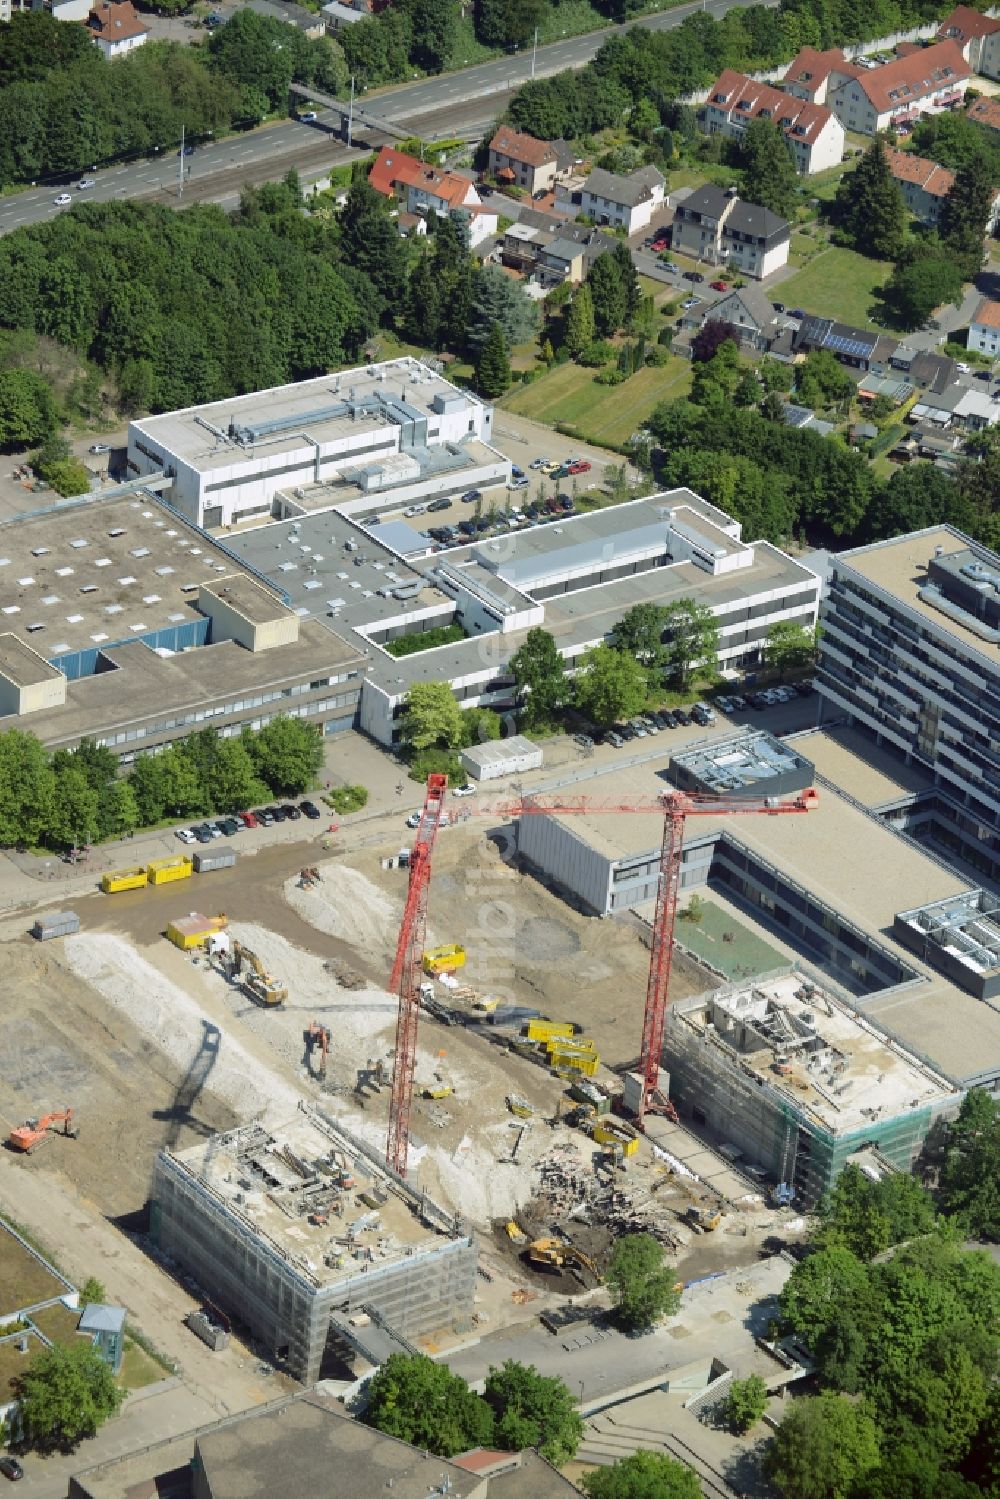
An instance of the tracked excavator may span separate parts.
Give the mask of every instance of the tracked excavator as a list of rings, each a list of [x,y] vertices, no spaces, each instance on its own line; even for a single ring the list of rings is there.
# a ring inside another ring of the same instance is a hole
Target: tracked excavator
[[[265,968],[258,956],[249,948],[234,939],[231,950],[231,977],[239,980],[241,989],[256,1003],[266,1008],[278,1007],[283,1005],[288,996],[288,989],[280,984]]]
[[[534,1264],[544,1267],[559,1269],[567,1268],[576,1271],[585,1270],[599,1282],[602,1278],[597,1266],[591,1258],[571,1244],[556,1238],[541,1238],[530,1243],[527,1250],[528,1259]]]
[[[305,1032],[304,1037],[310,1061],[311,1069],[313,1052],[318,1049],[320,1054],[318,1076],[325,1077],[327,1069],[327,1061],[331,1040],[331,1034],[330,1030],[314,1019]]]
[[[31,1153],[49,1137],[50,1132],[61,1134],[69,1138],[76,1139],[79,1132],[74,1120],[74,1112],[72,1108],[46,1114],[37,1119],[29,1119],[24,1124],[13,1129],[8,1138],[8,1145],[12,1150],[23,1153]]]

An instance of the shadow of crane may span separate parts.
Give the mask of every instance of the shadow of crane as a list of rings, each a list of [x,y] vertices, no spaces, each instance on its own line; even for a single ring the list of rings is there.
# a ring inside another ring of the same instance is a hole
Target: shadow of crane
[[[161,1148],[170,1149],[176,1146],[183,1130],[187,1127],[204,1137],[217,1133],[213,1127],[204,1123],[194,1115],[193,1110],[219,1057],[222,1033],[217,1025],[202,1019],[203,1034],[201,1044],[177,1090],[173,1101],[167,1109],[154,1111],[152,1117],[169,1125]]]

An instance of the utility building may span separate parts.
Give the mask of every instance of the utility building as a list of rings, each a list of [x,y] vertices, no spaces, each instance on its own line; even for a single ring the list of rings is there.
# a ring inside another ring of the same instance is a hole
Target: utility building
[[[472,1236],[424,1195],[413,1192],[361,1145],[318,1111],[301,1105],[301,1114],[276,1133],[254,1124],[213,1138],[178,1154],[163,1150],[155,1163],[150,1226],[155,1243],[195,1277],[208,1297],[253,1334],[281,1366],[308,1385],[317,1381],[328,1340],[341,1340],[374,1365],[393,1352],[414,1352],[409,1339],[471,1317],[477,1270],[477,1250]]]

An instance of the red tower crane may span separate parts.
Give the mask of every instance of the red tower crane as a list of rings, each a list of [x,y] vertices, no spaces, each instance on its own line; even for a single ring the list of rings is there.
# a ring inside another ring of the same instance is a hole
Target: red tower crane
[[[717,817],[806,813],[818,804],[818,792],[810,787],[787,800],[770,797],[729,797],[669,791],[650,801],[600,802],[584,797],[553,799],[535,797],[463,809],[461,816],[486,815],[513,818],[528,815],[621,814],[654,813],[664,818],[655,914],[639,1064],[643,1087],[638,1115],[640,1126],[647,1110],[656,1104],[667,1007],[685,823],[689,816]],[[419,1002],[420,967],[430,875],[430,857],[440,820],[444,791],[444,776],[431,776],[428,781],[427,797],[417,839],[428,823],[417,870],[413,862],[418,847],[411,854],[410,884],[392,976],[392,987],[399,994],[400,1004],[387,1155],[387,1163],[405,1175]]]

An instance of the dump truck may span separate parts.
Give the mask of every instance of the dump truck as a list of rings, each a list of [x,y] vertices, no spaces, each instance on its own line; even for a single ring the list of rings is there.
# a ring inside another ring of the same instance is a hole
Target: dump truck
[[[466,951],[460,944],[443,944],[424,951],[422,957],[422,965],[425,972],[432,976],[442,973],[452,973],[466,964]]]
[[[231,978],[239,981],[241,989],[255,1002],[267,1008],[282,1006],[288,996],[287,987],[281,985],[266,969],[257,955],[250,949],[237,941],[233,941],[231,952]]]

